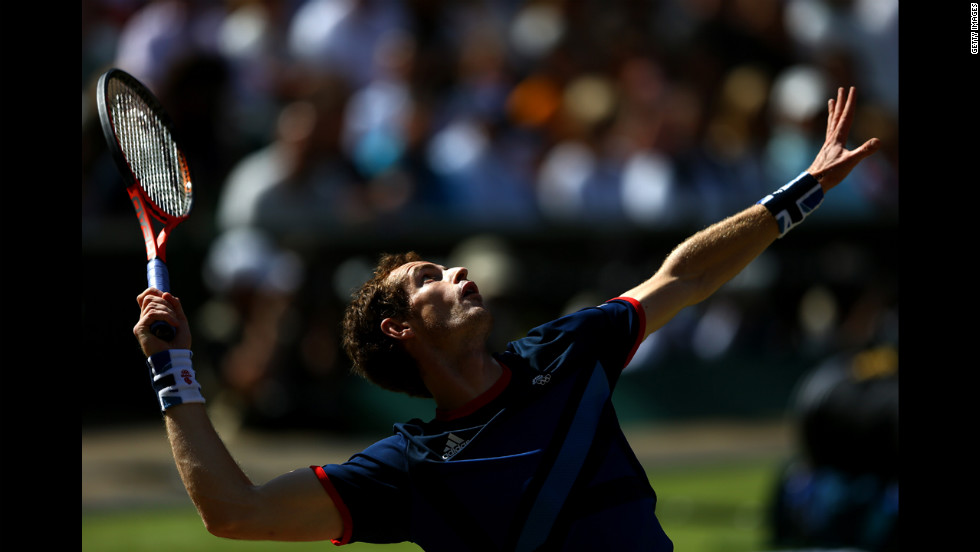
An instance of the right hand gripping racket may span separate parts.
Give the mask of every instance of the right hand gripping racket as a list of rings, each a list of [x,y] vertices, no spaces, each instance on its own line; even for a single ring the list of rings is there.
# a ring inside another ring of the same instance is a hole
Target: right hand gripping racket
[[[135,209],[145,243],[147,258],[147,279],[149,286],[165,292],[170,292],[169,274],[166,265],[166,246],[168,237],[175,227],[189,215],[193,200],[191,177],[185,157],[175,140],[171,121],[157,99],[146,86],[129,74],[119,69],[111,69],[100,77],[98,83],[97,105],[102,128],[111,154],[125,182],[127,191]],[[165,322],[156,322],[151,329],[156,336],[167,341],[174,339],[175,329]],[[163,228],[156,234],[151,218],[156,220]]]

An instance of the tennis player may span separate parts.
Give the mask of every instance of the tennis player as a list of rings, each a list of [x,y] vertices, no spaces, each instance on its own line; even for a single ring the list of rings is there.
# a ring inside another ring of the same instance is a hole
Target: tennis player
[[[394,433],[340,464],[304,466],[262,484],[253,484],[234,460],[210,423],[193,369],[189,324],[177,297],[150,288],[137,297],[142,315],[133,330],[146,356],[180,475],[209,532],[232,539],[390,543],[410,540],[428,551],[631,550],[657,551],[674,549],[655,516],[656,495],[620,428],[609,398],[619,376],[640,343],[684,308],[704,300],[819,206],[824,196],[880,145],[876,137],[849,151],[845,145],[855,110],[855,91],[842,89],[829,101],[826,140],[810,167],[787,185],[748,208],[693,235],[678,246],[650,279],[604,303],[541,325],[497,354],[486,349],[493,318],[465,267],[448,268],[409,254],[384,256],[373,277],[356,294],[344,318],[344,344],[357,372],[385,388],[435,400],[435,418],[395,424]],[[148,328],[159,319],[179,328],[171,344],[155,338]]]

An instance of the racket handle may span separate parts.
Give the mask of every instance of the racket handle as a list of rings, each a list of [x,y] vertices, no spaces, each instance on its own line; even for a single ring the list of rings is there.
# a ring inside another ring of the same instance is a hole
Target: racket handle
[[[147,279],[149,287],[157,289],[164,292],[170,292],[169,272],[164,262],[159,259],[155,258],[149,261],[147,265]],[[176,329],[167,323],[162,321],[157,321],[151,327],[151,332],[157,337],[168,342],[173,340],[176,333]]]

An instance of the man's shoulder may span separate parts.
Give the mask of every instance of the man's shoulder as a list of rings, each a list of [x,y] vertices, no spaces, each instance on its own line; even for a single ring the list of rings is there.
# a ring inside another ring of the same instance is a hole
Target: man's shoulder
[[[598,304],[577,308],[552,320],[542,324],[531,330],[529,336],[546,330],[551,331],[573,331],[579,328],[605,324],[622,316],[626,321],[632,315],[637,313],[636,303],[634,300],[622,297],[618,297]]]
[[[351,460],[355,460],[358,458],[368,458],[375,462],[395,466],[402,465],[408,443],[408,439],[398,428],[406,424],[396,424],[394,434],[374,442],[355,455]]]
[[[582,308],[535,327],[525,337],[509,342],[504,353],[530,360],[532,370],[539,373],[546,367],[540,365],[540,356],[566,358],[573,347],[580,352],[585,348],[607,353],[621,349],[628,350],[642,333],[638,330],[642,325],[642,319],[633,301],[623,298],[615,298],[601,304]]]

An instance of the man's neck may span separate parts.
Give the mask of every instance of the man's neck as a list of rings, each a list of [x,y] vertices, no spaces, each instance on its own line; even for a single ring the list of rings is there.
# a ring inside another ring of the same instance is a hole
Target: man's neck
[[[487,351],[448,361],[429,361],[422,366],[422,376],[439,409],[452,410],[465,406],[491,388],[503,374],[503,368]]]

